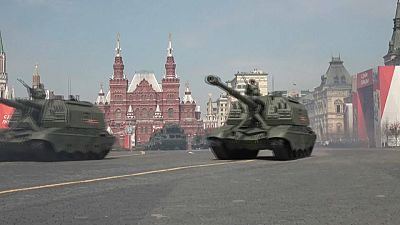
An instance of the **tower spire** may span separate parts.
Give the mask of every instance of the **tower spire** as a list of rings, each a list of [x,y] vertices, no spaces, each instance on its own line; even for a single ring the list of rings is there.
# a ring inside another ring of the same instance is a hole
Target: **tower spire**
[[[172,35],[173,34],[169,33],[169,41],[168,50],[167,48],[168,52],[167,56],[169,57],[173,56],[172,51],[173,53],[172,42]]]
[[[194,102],[193,98],[191,94],[191,92],[189,88],[189,82],[186,82],[185,87],[185,94],[183,99],[183,103],[192,103]]]
[[[104,95],[103,89],[103,85],[101,82],[100,87],[100,88],[97,99],[95,103],[98,104],[105,104],[106,102],[105,93]]]
[[[116,46],[115,51],[116,49],[116,56],[115,54],[113,69],[114,67],[114,73],[112,77],[112,79],[124,79],[126,78],[124,72],[123,74],[124,66],[121,54],[120,39],[120,34],[118,31],[117,35]]]
[[[116,56],[121,56],[121,52],[120,41],[120,34],[118,31],[117,35],[117,39],[116,43],[117,41],[117,46],[115,50],[116,50]]]
[[[118,56],[121,56],[121,46],[119,42],[119,31],[117,34],[117,47],[115,49],[116,54],[114,55]]]
[[[35,64],[34,72],[34,76],[39,76],[38,64]]]
[[[176,67],[176,65],[174,61],[174,57],[172,53],[173,52],[172,43],[171,33],[169,33],[169,43],[168,48],[167,61],[165,65],[166,73],[165,79],[166,78],[177,78],[175,69]]]
[[[40,85],[40,78],[38,66],[40,65],[36,64],[35,65],[33,76],[32,84],[33,88],[38,88]]]
[[[2,39],[1,30],[0,31],[0,54],[4,53],[3,43]]]
[[[389,40],[389,45],[388,52],[384,57],[383,56],[385,65],[400,65],[400,54],[398,50],[400,47],[400,1],[398,0],[397,3],[396,11],[395,16],[393,20],[394,23],[392,36],[390,42]]]
[[[395,20],[398,19],[396,20],[400,19],[400,1],[398,0],[397,3],[396,13],[395,16],[394,21],[397,22],[399,22]]]

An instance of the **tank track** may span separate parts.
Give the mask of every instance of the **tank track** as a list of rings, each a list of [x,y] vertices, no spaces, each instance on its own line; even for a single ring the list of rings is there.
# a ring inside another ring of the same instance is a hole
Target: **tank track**
[[[307,149],[293,150],[290,145],[288,141],[283,139],[273,139],[268,141],[274,154],[275,158],[275,159],[284,161],[289,160],[293,160],[307,157],[311,156],[313,148],[312,147]]]
[[[210,139],[209,140],[209,145],[211,150],[216,158],[220,160],[238,160],[249,159],[253,159],[257,157],[259,151],[251,151],[246,149],[238,150],[229,150],[225,147],[224,143],[221,140],[214,138]]]
[[[85,160],[99,160],[104,158],[108,154],[111,149],[106,149],[98,153],[92,152],[83,153],[78,151],[73,153],[61,152],[55,152],[51,144],[45,141],[35,140],[13,147],[15,148],[5,149],[0,151],[0,161],[45,161],[49,162],[54,161],[62,161]]]
[[[287,140],[275,138],[268,140],[269,149],[273,150],[274,155],[275,159],[283,161],[292,160],[303,158],[311,156],[313,149],[312,147],[308,149],[293,150]],[[212,152],[217,159],[222,160],[253,159],[257,157],[259,151],[251,151],[246,149],[240,150],[231,150],[227,149],[223,142],[216,138],[210,138],[209,141],[209,145]]]

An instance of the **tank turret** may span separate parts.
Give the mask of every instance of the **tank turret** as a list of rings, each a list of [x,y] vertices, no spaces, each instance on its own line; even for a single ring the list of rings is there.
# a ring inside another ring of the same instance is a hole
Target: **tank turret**
[[[7,121],[8,125],[6,129],[0,129],[0,161],[25,160],[43,160],[47,161],[62,160],[101,159],[105,157],[111,149],[115,138],[106,131],[104,120],[104,114],[93,103],[75,100],[45,99],[46,95],[42,84],[37,88],[31,88],[24,81],[18,80],[27,88],[30,99],[18,99],[12,100],[0,99],[0,103],[9,107],[14,108],[11,118]]]
[[[28,90],[28,95],[33,99],[45,99],[46,97],[46,93],[43,85],[41,82],[37,88],[33,88],[26,84],[23,80],[19,79],[17,79],[25,88],[26,86],[27,92]]]
[[[207,137],[210,147],[217,159],[240,159],[255,158],[260,150],[268,149],[273,151],[276,158],[283,160],[288,160],[310,156],[315,142],[316,136],[310,127],[307,112],[304,106],[297,101],[283,97],[269,96],[261,96],[256,82],[251,80],[246,85],[246,90],[244,95],[222,83],[218,76],[210,75],[205,78],[206,83],[221,88],[244,105],[244,107],[238,106],[231,107],[228,118],[223,126],[215,130]]]
[[[237,99],[245,104],[249,107],[250,111],[255,111],[258,107],[259,109],[259,104],[254,101],[251,97],[252,96],[241,95],[240,92],[237,91],[233,89],[222,83],[219,77],[212,75],[208,75],[206,78],[206,83],[216,86],[222,89]]]

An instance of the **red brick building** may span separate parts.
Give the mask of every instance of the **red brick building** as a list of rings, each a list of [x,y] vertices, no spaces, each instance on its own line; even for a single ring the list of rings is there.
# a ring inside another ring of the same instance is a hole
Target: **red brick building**
[[[127,148],[131,146],[147,143],[151,135],[156,129],[162,128],[165,123],[174,123],[178,124],[183,128],[190,139],[194,136],[204,134],[203,124],[200,113],[200,108],[192,98],[188,83],[182,100],[180,97],[180,80],[175,71],[176,67],[173,54],[172,42],[170,37],[165,67],[166,73],[159,84],[154,73],[147,71],[140,71],[136,72],[130,84],[124,73],[124,67],[118,34],[116,53],[113,66],[114,72],[109,81],[109,90],[106,96],[103,91],[103,87],[101,87],[96,103],[105,113],[105,117],[109,132],[111,132],[118,138],[121,145]]]

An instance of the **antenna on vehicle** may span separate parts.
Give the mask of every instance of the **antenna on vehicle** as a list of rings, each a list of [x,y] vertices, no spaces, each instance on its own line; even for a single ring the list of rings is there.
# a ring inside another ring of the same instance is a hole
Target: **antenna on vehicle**
[[[69,76],[68,79],[68,96],[71,96],[71,80]]]

